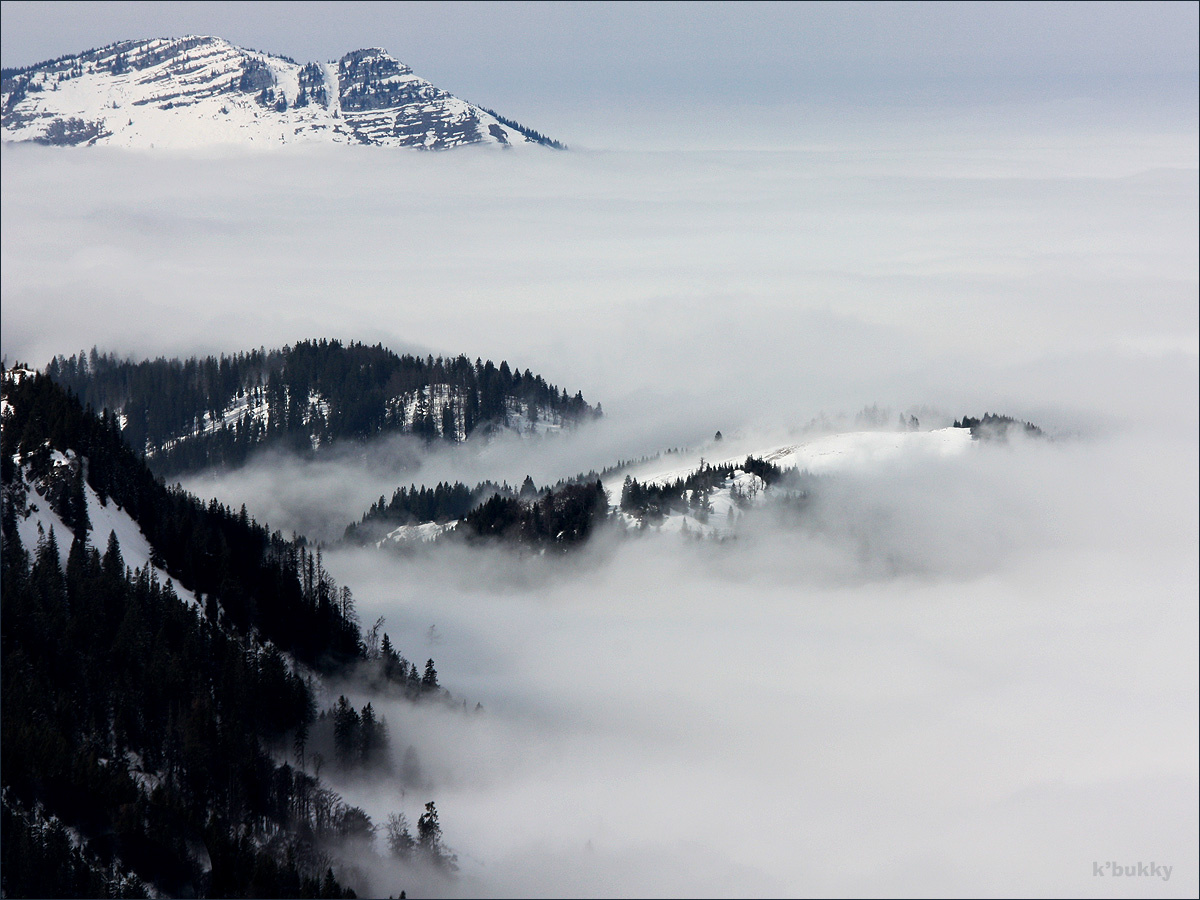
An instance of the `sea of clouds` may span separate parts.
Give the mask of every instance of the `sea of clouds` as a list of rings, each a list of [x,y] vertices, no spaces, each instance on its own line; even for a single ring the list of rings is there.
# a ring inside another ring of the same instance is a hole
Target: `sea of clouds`
[[[410,659],[435,658],[444,685],[479,713],[382,701],[398,760],[411,743],[423,764],[421,792],[390,778],[336,785],[377,820],[435,798],[462,872],[449,884],[365,860],[377,892],[518,895],[1196,894],[1197,886],[1197,174],[1195,126],[1123,128],[1067,113],[1029,121],[1012,112],[838,121],[778,145],[726,140],[722,149],[423,154],[363,150],[160,154],[4,147],[1,273],[4,359],[34,364],[91,347],[137,356],[230,352],[318,337],[379,342],[399,351],[504,359],[604,405],[605,420],[559,440],[503,440],[441,453],[398,439],[313,462],[272,455],[236,472],[190,476],[187,488],[238,505],[280,529],[332,541],[379,496],[414,481],[557,478],[724,433],[798,440],[811,423],[849,427],[864,405],[917,413],[926,426],[991,410],[1037,421],[1055,440],[976,447],[958,458],[902,458],[829,477],[804,517],[749,516],[738,541],[718,546],[667,538],[604,541],[567,560],[455,551],[398,558],[368,550],[327,552],[328,566]],[[1173,864],[1167,883],[1095,876],[1093,862]]]

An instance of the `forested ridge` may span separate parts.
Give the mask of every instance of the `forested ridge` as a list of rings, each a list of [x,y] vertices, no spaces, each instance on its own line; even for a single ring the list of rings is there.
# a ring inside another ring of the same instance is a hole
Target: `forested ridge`
[[[1038,426],[1028,421],[1021,421],[1010,416],[985,412],[982,418],[966,416],[954,421],[953,427],[969,429],[974,439],[1006,441],[1010,433],[1020,433],[1030,437],[1045,437],[1044,431]]]
[[[390,499],[382,495],[359,520],[345,528],[344,541],[360,545],[381,541],[396,527],[432,523],[454,527],[447,540],[485,541],[539,547],[554,545],[564,548],[580,545],[609,519],[609,497],[603,487],[603,479],[635,463],[622,462],[599,473],[591,471],[540,488],[528,475],[519,488],[486,480],[471,487],[461,482],[441,482],[433,487],[413,485],[397,488]],[[703,462],[695,471],[674,480],[641,482],[629,475],[625,478],[617,508],[645,524],[658,524],[668,515],[678,513],[696,514],[703,518],[710,509],[710,498],[719,489],[728,488],[735,503],[744,507],[752,501],[735,482],[742,473],[754,475],[764,487],[786,482],[788,500],[803,500],[807,495],[799,474],[752,455],[740,463],[708,464]]]
[[[84,404],[113,414],[129,444],[147,456],[156,474],[168,475],[209,466],[240,466],[254,449],[268,445],[305,453],[317,452],[337,442],[362,440],[384,432],[410,433],[428,439],[459,441],[478,431],[520,422],[534,428],[540,417],[569,425],[600,415],[577,391],[573,396],[530,371],[478,359],[399,355],[379,345],[322,340],[302,342],[276,350],[259,349],[231,355],[134,361],[95,351],[52,359],[45,374],[80,397]]]
[[[499,543],[539,547],[554,546],[564,548],[583,543],[608,518],[608,497],[595,472],[561,481],[554,486],[539,489],[528,476],[519,491],[507,485],[484,482],[470,488],[460,482],[439,484],[433,488],[399,488],[389,502],[383,496],[369,509],[360,522],[348,525],[343,540],[360,545],[379,540],[396,526],[432,522],[443,523],[456,522],[450,539]]]
[[[95,416],[45,375],[3,378],[5,409],[0,430],[3,484],[0,629],[2,656],[3,895],[8,896],[352,896],[334,873],[336,847],[370,840],[376,825],[322,784],[310,764],[326,744],[331,766],[374,766],[387,756],[388,726],[367,705],[359,712],[345,703],[318,715],[312,679],[319,673],[369,672],[415,701],[443,695],[432,659],[422,675],[373,629],[365,638],[356,621],[350,590],[338,587],[303,541],[270,534],[246,515],[165,487],[125,443],[111,415]],[[104,549],[92,544],[85,489],[128,512],[140,525],[167,580],[148,567],[128,568],[116,534],[94,536]],[[448,868],[452,860],[442,843],[435,809],[430,803],[404,851]],[[23,546],[17,523],[33,503],[48,504],[68,530],[40,534],[35,547]],[[171,581],[190,591],[198,602],[182,599]],[[64,566],[59,541],[71,541]]]
[[[430,523],[444,524],[462,520],[473,529],[483,520],[472,513],[489,501],[509,503],[527,507],[551,497],[549,506],[562,505],[566,487],[598,482],[605,473],[590,472],[561,480],[554,485],[538,487],[530,475],[526,477],[519,488],[491,481],[480,482],[473,487],[461,482],[440,482],[433,487],[412,485],[396,489],[390,499],[382,495],[364,514],[360,521],[349,525],[344,532],[344,541],[360,545],[379,540],[396,526]]]

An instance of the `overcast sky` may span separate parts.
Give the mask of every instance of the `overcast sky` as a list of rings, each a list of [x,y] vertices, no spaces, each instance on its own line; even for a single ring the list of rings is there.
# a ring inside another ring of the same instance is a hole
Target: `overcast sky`
[[[333,59],[363,46],[382,46],[435,83],[474,102],[532,117],[537,105],[728,102],[755,103],[932,99],[965,102],[997,99],[1138,97],[1137,107],[1156,101],[1196,104],[1198,7],[1195,3],[1082,4],[771,4],[321,3],[3,3],[2,65],[17,67],[124,39],[201,33],[221,36],[236,44],[286,55],[301,61]]]

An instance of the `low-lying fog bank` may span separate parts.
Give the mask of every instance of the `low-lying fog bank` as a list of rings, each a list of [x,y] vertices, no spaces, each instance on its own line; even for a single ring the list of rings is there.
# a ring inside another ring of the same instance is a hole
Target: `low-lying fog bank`
[[[828,480],[822,499],[799,522],[749,516],[741,540],[717,545],[664,535],[597,545],[577,556],[555,559],[459,550],[400,559],[365,550],[327,556],[337,579],[353,585],[364,622],[383,616],[393,641],[411,660],[435,659],[444,684],[479,712],[376,702],[391,726],[397,772],[406,746],[414,744],[427,785],[404,795],[398,782],[337,785],[378,821],[400,808],[413,820],[425,799],[436,799],[447,841],[461,853],[458,881],[422,887],[448,895],[720,895],[1025,893],[1181,896],[1196,889],[1196,482],[1191,442],[1163,440],[1148,458],[1143,441],[1120,438],[1088,442],[1026,442],[946,459],[919,458]],[[1117,859],[1175,865],[1170,882],[1100,882],[1091,863]],[[394,872],[380,889],[413,881]]]
[[[558,560],[469,552],[396,557],[366,549],[325,554],[338,581],[352,588],[366,627],[378,617],[408,660],[435,658],[442,683],[482,714],[375,700],[391,724],[395,755],[414,744],[427,785],[401,796],[398,779],[337,785],[379,823],[398,808],[412,821],[431,798],[463,869],[452,885],[380,871],[377,893],[472,895],[1118,894],[1196,895],[1198,226],[1195,110],[1131,124],[1119,104],[1084,115],[1068,103],[1049,107],[876,110],[877,118],[774,116],[788,140],[755,149],[504,154],[133,154],[4,147],[2,355],[34,364],[92,347],[143,356],[230,352],[321,337],[380,342],[398,351],[507,359],[604,405],[605,420],[560,442],[508,442],[438,454],[399,441],[315,463],[268,456],[237,472],[192,476],[184,484],[284,530],[328,541],[399,485],[531,476],[540,483],[724,434],[784,433],[874,404],[933,420],[994,412],[1034,421],[1058,440],[991,447],[947,459],[902,460],[828,479],[806,514],[793,522],[751,515],[734,543],[692,545],[670,536],[606,543]],[[1094,863],[1172,865],[1169,882],[1095,877]]]

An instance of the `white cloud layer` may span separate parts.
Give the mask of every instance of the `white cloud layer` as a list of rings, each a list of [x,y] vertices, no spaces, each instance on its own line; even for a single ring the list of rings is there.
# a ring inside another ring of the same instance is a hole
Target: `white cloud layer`
[[[1197,169],[1194,125],[1152,131],[934,116],[840,123],[820,142],[770,151],[414,155],[368,152],[193,157],[3,148],[2,343],[8,363],[92,347],[140,355],[233,351],[321,336],[382,342],[395,349],[507,359],[604,405],[606,421],[563,442],[507,442],[435,456],[401,441],[314,465],[276,458],[188,486],[250,509],[273,526],[330,537],[395,485],[457,477],[548,480],[726,431],[777,433],[876,403],[931,418],[997,411],[1035,420],[1061,440],[984,449],[957,460],[909,461],[828,481],[810,517],[780,528],[760,520],[736,546],[687,546],[660,539],[595,550],[563,564],[492,557],[398,561],[368,553],[336,554],[330,565],[411,659],[435,656],[443,681],[485,715],[388,708],[398,752],[415,743],[464,871],[452,894],[1193,894],[1197,891]],[[1169,883],[1094,878],[1093,861],[1175,865]],[[375,816],[417,802],[392,787],[344,787]]]
[[[984,448],[964,459],[917,462],[834,482],[800,528],[762,522],[736,545],[687,545],[658,536],[563,563],[478,554],[381,563],[375,554],[334,555],[331,566],[356,585],[363,619],[384,615],[402,650],[419,661],[431,654],[460,697],[486,707],[482,716],[384,705],[398,753],[414,742],[432,784],[417,798],[377,785],[346,788],[347,796],[378,816],[436,796],[446,832],[464,852],[462,880],[444,890],[457,894],[659,896],[1077,894],[1185,896],[1195,888],[1196,786],[1196,487],[1194,443],[1155,442],[1156,467],[1140,465],[1145,443],[1124,439]],[[1091,870],[1110,857],[1176,865],[1171,883],[1102,883]],[[1122,473],[1120,490],[1103,489],[1114,473]]]

